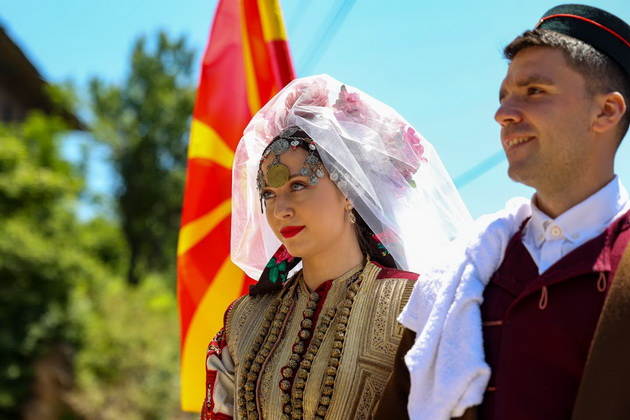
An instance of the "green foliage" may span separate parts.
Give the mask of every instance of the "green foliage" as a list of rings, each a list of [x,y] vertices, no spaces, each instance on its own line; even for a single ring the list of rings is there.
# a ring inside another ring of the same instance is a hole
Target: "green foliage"
[[[87,419],[122,419],[126,420],[192,418],[181,413],[179,409],[179,387],[178,368],[179,358],[177,312],[176,301],[165,280],[157,276],[148,276],[137,286],[130,285],[121,278],[111,278],[104,281],[91,281],[76,289],[73,298],[73,316],[82,323],[81,351],[76,358],[77,382],[76,391],[70,396],[71,406]]]
[[[35,362],[45,361],[53,349],[70,346],[74,352],[74,385],[70,395],[57,395],[78,415],[87,419],[156,419],[194,418],[179,411],[178,370],[179,341],[174,287],[176,246],[185,173],[188,131],[194,98],[191,76],[193,55],[183,39],[172,41],[161,33],[151,49],[143,37],[134,47],[129,78],[115,87],[94,79],[90,88],[96,138],[110,148],[113,165],[119,176],[120,188],[117,193],[118,219],[113,221],[102,215],[82,223],[76,214],[78,200],[86,194],[83,178],[86,170],[85,163],[74,165],[62,158],[60,143],[69,123],[77,127],[67,111],[78,103],[71,86],[51,86],[48,92],[60,117],[33,113],[25,123],[0,127],[0,341],[0,418],[19,418],[33,388]]]
[[[119,176],[120,187],[117,193],[118,207],[123,230],[130,252],[128,279],[130,283],[137,283],[142,275],[152,272],[168,273],[166,277],[174,279],[176,247],[185,175],[188,130],[194,102],[194,90],[191,78],[193,57],[183,38],[171,42],[164,33],[159,33],[154,50],[148,49],[146,38],[139,38],[134,47],[131,62],[131,72],[122,85],[107,85],[98,79],[93,80],[90,87],[92,106],[96,119],[93,130],[98,139],[110,147],[113,164]]]
[[[72,208],[83,185],[71,166],[59,156],[59,143],[64,124],[60,119],[35,113],[23,124],[0,127],[0,232],[0,278],[3,282],[0,297],[0,407],[0,417],[17,418],[21,406],[29,394],[33,377],[32,362],[44,354],[54,343],[72,341],[74,337],[67,311],[70,288],[79,280],[103,275],[103,263],[98,256],[85,251],[76,238],[81,235],[83,226],[77,222]]]
[[[34,378],[33,365],[36,360],[44,360],[50,349],[61,343],[70,343],[74,350],[75,384],[70,394],[57,396],[70,404],[71,410],[87,419],[171,419],[188,417],[179,411],[178,373],[179,347],[176,300],[173,290],[163,278],[150,276],[139,286],[133,287],[123,280],[128,268],[128,253],[125,239],[119,226],[103,217],[80,223],[75,214],[75,206],[83,184],[75,169],[58,155],[62,125],[58,119],[36,114],[24,124],[0,128],[0,268],[2,291],[0,299],[0,418],[20,418],[24,407],[30,396]]]
[[[37,216],[45,218],[48,211],[52,211],[57,203],[73,198],[82,187],[82,182],[72,174],[72,166],[58,155],[58,147],[59,135],[66,125],[58,118],[50,118],[35,112],[25,124],[8,127],[0,127],[0,138],[2,138],[0,162],[0,214],[11,215],[19,212],[33,217]]]
[[[83,223],[81,231],[77,233],[76,239],[84,251],[95,258],[106,267],[108,272],[118,275],[122,275],[126,273],[128,269],[128,253],[127,244],[118,225],[100,215],[88,221]]]

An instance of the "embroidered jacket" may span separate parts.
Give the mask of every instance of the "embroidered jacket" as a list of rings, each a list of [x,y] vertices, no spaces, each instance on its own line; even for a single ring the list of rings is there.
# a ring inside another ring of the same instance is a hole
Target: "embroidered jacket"
[[[370,261],[365,267],[355,294],[350,287],[358,276],[346,275],[323,284],[313,293],[309,292],[300,276],[296,276],[279,292],[239,298],[226,312],[224,327],[210,344],[207,355],[207,390],[201,419],[234,419],[247,417],[247,409],[258,413],[258,418],[280,419],[297,415],[304,419],[327,418],[367,419],[380,396],[393,366],[395,353],[402,334],[402,326],[395,320],[409,298],[417,274],[382,267]],[[257,363],[260,369],[251,367]],[[239,399],[241,404],[239,417]]]

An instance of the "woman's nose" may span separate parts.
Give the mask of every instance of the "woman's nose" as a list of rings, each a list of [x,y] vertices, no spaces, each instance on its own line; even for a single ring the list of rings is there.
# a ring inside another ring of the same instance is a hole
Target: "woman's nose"
[[[275,200],[274,216],[279,219],[284,219],[292,217],[294,213],[294,210],[289,198],[282,194],[278,194]]]

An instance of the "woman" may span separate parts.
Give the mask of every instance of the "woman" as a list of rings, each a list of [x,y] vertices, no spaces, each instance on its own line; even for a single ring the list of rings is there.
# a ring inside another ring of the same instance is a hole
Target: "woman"
[[[470,217],[432,147],[397,112],[361,92],[324,75],[294,80],[253,117],[236,151],[233,173],[232,259],[251,277],[260,279],[247,296],[238,299],[226,311],[224,327],[209,345],[207,357],[207,392],[202,414],[203,419],[315,419],[368,418],[388,378],[402,330],[395,319],[409,297],[416,275],[403,269],[420,270],[434,258],[438,245],[450,240]]]

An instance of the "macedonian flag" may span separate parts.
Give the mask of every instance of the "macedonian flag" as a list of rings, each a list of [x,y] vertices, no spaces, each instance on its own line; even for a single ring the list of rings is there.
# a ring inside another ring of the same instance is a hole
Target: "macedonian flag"
[[[235,149],[244,129],[251,118],[260,108],[294,77],[287,41],[278,0],[219,0],[208,45],[203,58],[201,77],[194,110],[188,154],[188,168],[178,249],[178,294],[181,328],[181,386],[182,410],[199,412],[204,399],[206,347],[214,335],[222,326],[224,311],[231,302],[246,292],[251,280],[230,261],[231,170]]]

